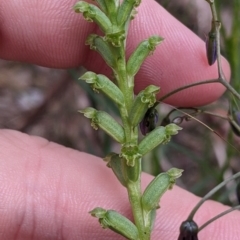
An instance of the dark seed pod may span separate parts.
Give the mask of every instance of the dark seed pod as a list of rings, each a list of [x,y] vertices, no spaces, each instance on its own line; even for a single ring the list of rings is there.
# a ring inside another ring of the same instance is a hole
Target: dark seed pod
[[[145,135],[155,129],[158,121],[158,113],[156,109],[154,108],[149,108],[145,115],[143,119],[140,123],[140,129],[142,134]]]
[[[206,39],[206,51],[208,62],[208,63],[210,66],[214,64],[217,58],[217,47],[216,36],[216,32],[215,30],[211,30],[208,35]]]
[[[236,191],[237,198],[238,200],[239,205],[240,203],[240,180],[237,184]]]
[[[192,220],[188,220],[183,222],[182,223],[180,227],[180,234],[178,238],[178,240],[198,240],[198,227],[196,223]]]

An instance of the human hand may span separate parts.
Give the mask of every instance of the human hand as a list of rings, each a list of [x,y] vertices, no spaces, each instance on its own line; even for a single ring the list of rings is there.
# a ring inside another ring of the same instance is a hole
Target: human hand
[[[117,181],[110,170],[106,168],[104,162],[95,157],[66,148],[37,137],[31,137],[14,131],[2,130],[0,134],[0,223],[1,228],[0,239],[71,239],[123,239],[109,230],[103,231],[96,220],[90,216],[87,212],[97,206],[109,209],[113,208],[125,215],[131,217],[126,191]],[[0,13],[0,57],[6,59],[24,61],[51,67],[67,68],[82,65],[96,72],[107,73],[108,71],[98,54],[91,51],[84,44],[87,35],[95,30],[95,25],[85,22],[80,15],[75,14],[71,8],[76,1],[43,1],[35,7],[33,3],[9,0],[0,2],[0,9],[5,10]],[[161,95],[188,83],[217,77],[216,67],[209,67],[206,60],[204,43],[153,1],[145,0],[138,9],[140,13],[132,23],[128,41],[130,53],[140,40],[157,33],[164,37],[165,41],[145,63],[136,78],[136,92],[151,83],[161,86]],[[161,201],[161,212],[158,217],[152,239],[177,239],[180,224],[187,216],[198,200],[195,196],[175,186],[173,190],[166,193]],[[221,95],[224,89],[218,84],[212,84],[189,89],[170,98],[169,103],[188,106],[191,98],[191,105],[201,105],[213,101]],[[228,215],[212,224],[199,234],[199,239],[238,239],[240,214],[236,212]],[[227,208],[220,204],[209,201],[199,210],[195,220],[199,225]],[[230,72],[228,64],[224,59],[223,64],[225,75],[229,78]],[[152,179],[149,175],[143,175],[143,187]]]

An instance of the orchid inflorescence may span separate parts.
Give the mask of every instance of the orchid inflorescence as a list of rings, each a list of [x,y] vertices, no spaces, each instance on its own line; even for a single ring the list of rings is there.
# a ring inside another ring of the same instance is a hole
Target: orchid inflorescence
[[[165,172],[161,173],[154,178],[142,193],[141,188],[141,165],[142,157],[158,146],[169,142],[172,136],[177,134],[182,128],[178,125],[184,120],[188,120],[186,116],[179,117],[171,121],[167,117],[164,124],[158,125],[158,113],[155,107],[160,103],[156,96],[160,90],[159,86],[150,85],[134,96],[134,78],[144,61],[149,55],[154,53],[156,47],[163,41],[162,37],[155,35],[141,41],[126,61],[126,40],[130,21],[134,19],[137,13],[136,9],[140,4],[141,0],[95,0],[98,6],[82,1],[77,2],[74,7],[75,13],[81,13],[86,21],[96,23],[104,35],[90,34],[86,40],[86,44],[93,50],[97,51],[111,69],[114,77],[111,79],[104,75],[88,71],[79,78],[91,86],[94,91],[106,94],[118,107],[121,119],[120,123],[107,113],[91,107],[81,110],[85,117],[91,120],[91,125],[96,131],[99,127],[120,144],[122,150],[118,153],[109,153],[104,159],[119,181],[127,190],[134,218],[134,222],[114,210],[97,207],[90,211],[91,215],[97,218],[103,228],[108,228],[129,239],[136,240],[150,239],[160,199],[166,191],[172,188],[177,178],[181,176],[183,169],[172,168]],[[161,99],[162,100],[180,90],[197,85],[213,82],[219,82],[232,91],[224,77],[221,69],[219,35],[220,23],[216,16],[213,0],[206,0],[211,6],[213,17],[211,28],[206,40],[206,53],[209,65],[213,64],[218,61],[219,78],[186,86],[168,94]],[[193,214],[180,226],[180,234],[178,239],[197,239],[197,235],[200,229],[194,221]],[[234,131],[238,131],[239,119],[229,117],[231,124],[235,127]],[[144,137],[139,141],[139,128]],[[240,98],[238,93],[232,92]]]

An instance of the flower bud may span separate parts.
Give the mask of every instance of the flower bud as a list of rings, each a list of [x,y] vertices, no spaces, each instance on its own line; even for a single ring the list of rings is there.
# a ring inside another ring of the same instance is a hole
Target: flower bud
[[[75,12],[79,13],[80,12],[82,13],[84,18],[88,21],[97,23],[100,28],[101,28],[103,32],[106,32],[107,30],[112,28],[112,26],[111,22],[104,12],[102,11],[96,6],[92,4],[87,4],[89,3],[82,1],[80,1],[76,3],[74,7]]]
[[[160,88],[156,86],[152,85],[150,85],[147,87],[139,93],[135,99],[135,100],[131,109],[130,114],[131,123],[133,127],[137,126],[144,117],[144,116],[146,113],[148,108],[152,107],[156,101],[156,95],[159,91]]]
[[[167,136],[165,127],[164,127],[161,126],[156,128],[152,131],[146,136],[145,136],[139,144],[139,153],[143,154],[141,155],[143,156],[152,150],[159,145],[163,143],[165,143],[169,141],[170,139],[171,138]]]
[[[99,36],[95,34],[90,34],[87,39],[86,41],[86,45],[90,45],[90,49],[92,49],[98,51],[99,53],[108,65],[112,68],[116,67],[116,60],[114,54],[113,56],[114,51],[113,47],[107,42],[103,39],[105,38]]]
[[[159,208],[159,203],[160,199],[165,192],[169,189],[172,189],[173,185],[175,182],[176,178],[179,178],[182,174],[183,170],[175,168],[169,170],[169,171],[165,173],[161,173],[156,177],[152,180],[145,190],[142,197],[142,205],[144,210],[149,212],[150,211],[154,209]]]
[[[135,76],[142,64],[146,57],[153,52],[158,44],[160,44],[162,40],[164,39],[159,36],[153,36],[148,39],[141,42],[137,47],[130,57],[127,63],[127,72],[130,77],[131,77]]]
[[[102,228],[108,228],[114,231],[115,232],[120,234],[128,239],[133,240],[139,239],[139,236],[137,228],[131,221],[122,215],[117,212],[113,210],[106,210],[98,207],[89,212],[91,215],[98,218]]]
[[[185,221],[181,224],[180,229],[180,234],[178,238],[178,240],[198,240],[198,227],[196,223],[192,220],[188,220],[186,221]]]
[[[160,126],[156,128],[152,131],[146,136],[145,136],[139,144],[139,153],[143,156],[147,153],[149,152],[156,147],[161,144],[164,144],[170,141],[172,135],[176,135],[182,128],[178,126],[175,124],[170,124],[165,127],[161,126]]]
[[[115,47],[120,47],[122,43],[125,39],[126,38],[126,34],[125,30],[120,29],[116,28],[117,29],[114,28],[110,29],[110,31],[107,31],[105,36],[104,39],[105,41],[109,42]]]
[[[138,6],[140,4],[140,0],[124,0],[121,4],[118,11],[117,17],[117,21],[120,26],[123,26],[129,18],[129,15],[130,17],[133,10],[134,12],[134,8]]]
[[[170,136],[178,134],[178,131],[183,129],[177,125],[173,123],[170,123],[172,124],[168,124],[165,128],[166,130],[166,134]]]
[[[97,109],[91,108],[90,107],[80,111],[78,111],[84,114],[84,116],[90,119],[91,119],[91,125],[96,131],[99,127],[103,130],[114,139],[118,142],[122,144],[125,140],[125,134],[122,126],[114,119],[108,114],[106,112],[100,111],[95,110]]]
[[[106,94],[109,97],[117,104],[123,106],[125,105],[123,93],[121,91],[112,81],[105,76],[100,74],[98,74],[98,75],[93,72],[89,72],[91,71],[87,72],[82,76],[79,78],[85,81],[89,84],[90,84],[94,91],[100,90]]]

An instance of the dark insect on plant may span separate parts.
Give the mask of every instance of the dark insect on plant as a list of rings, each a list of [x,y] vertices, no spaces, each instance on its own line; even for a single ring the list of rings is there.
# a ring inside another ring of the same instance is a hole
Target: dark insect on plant
[[[149,108],[145,115],[143,119],[140,123],[140,129],[142,134],[145,135],[155,129],[157,124],[158,120],[159,117],[158,112],[155,108],[156,107],[151,107],[153,108]]]

